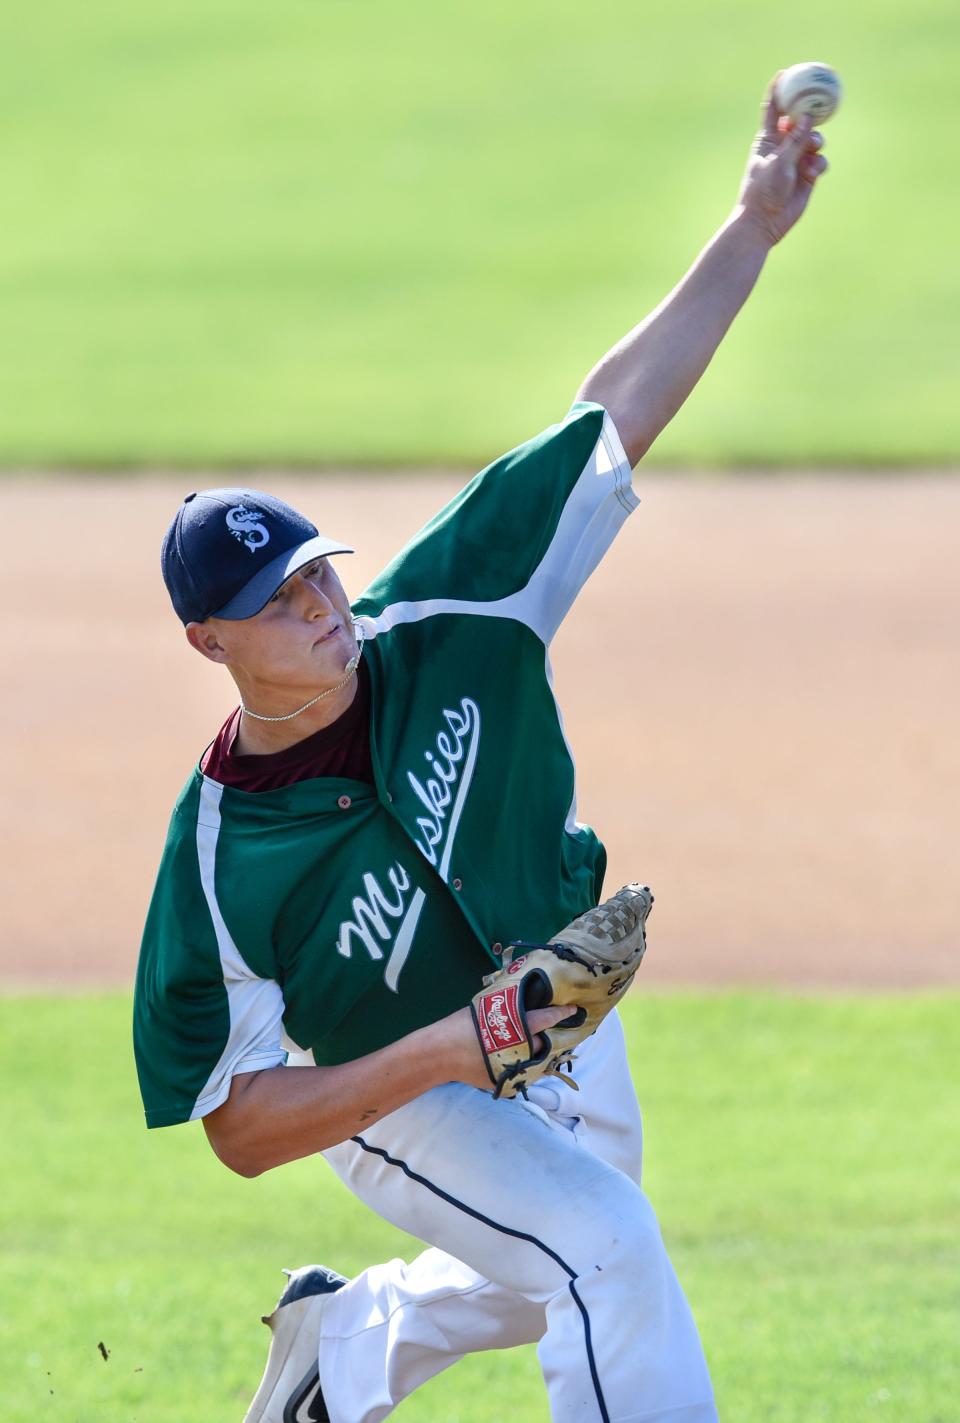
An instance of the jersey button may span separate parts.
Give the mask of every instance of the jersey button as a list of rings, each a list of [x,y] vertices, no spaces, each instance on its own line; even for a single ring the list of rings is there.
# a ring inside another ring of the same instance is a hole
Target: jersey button
[[[459,878],[454,878],[452,882],[452,886],[454,890],[459,892],[462,888],[462,880]]]
[[[503,949],[502,943],[496,942],[491,945],[491,949],[494,954],[502,957]]]
[[[345,794],[338,797],[337,803],[340,809],[344,810],[349,809],[352,803],[351,797]]]

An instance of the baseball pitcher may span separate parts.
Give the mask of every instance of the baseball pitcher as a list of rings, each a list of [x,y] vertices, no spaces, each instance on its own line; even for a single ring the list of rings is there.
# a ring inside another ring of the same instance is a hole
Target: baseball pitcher
[[[149,1127],[201,1119],[213,1150],[230,1169],[248,1177],[317,1153],[362,1202],[427,1245],[415,1261],[374,1265],[348,1280],[324,1265],[294,1270],[272,1314],[269,1358],[246,1423],[376,1423],[426,1380],[471,1351],[535,1342],[555,1423],[710,1423],[718,1416],[697,1330],[641,1185],[641,1124],[615,1005],[638,971],[653,897],[642,878],[604,898],[605,851],[595,832],[577,819],[574,762],[551,685],[550,643],[586,581],[637,504],[630,473],[693,389],[776,244],[800,217],[826,164],[808,118],[782,130],[771,89],[734,209],[677,288],[586,376],[569,414],[474,477],[353,602],[339,577],[349,546],[270,494],[231,486],[187,495],[163,540],[163,575],[191,649],[230,672],[240,700],[201,757],[176,803],[144,934],[135,995],[135,1052]],[[593,676],[615,675],[599,658]]]

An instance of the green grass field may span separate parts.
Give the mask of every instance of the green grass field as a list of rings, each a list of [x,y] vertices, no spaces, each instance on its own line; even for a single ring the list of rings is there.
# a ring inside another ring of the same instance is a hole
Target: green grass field
[[[0,31],[4,216],[0,232],[0,465],[485,461],[560,416],[592,361],[666,294],[732,205],[765,80],[781,65],[809,57],[831,59],[847,82],[845,106],[826,131],[832,166],[803,225],[773,255],[760,287],[698,391],[654,451],[658,463],[955,462],[960,454],[956,405],[960,271],[954,255],[960,192],[951,175],[956,136],[955,67],[960,19],[954,0],[876,0],[868,9],[813,0],[800,11],[749,0],[718,10],[706,0],[640,7],[623,0],[529,0],[468,8],[431,0],[406,4],[167,0],[161,7],[56,1],[9,12]]]
[[[844,998],[671,994],[631,998],[625,1011],[646,1123],[647,1187],[699,1319],[724,1418],[741,1423],[807,1423],[811,1420],[947,1423],[956,1418],[960,1381],[960,1143],[956,1132],[958,995]],[[0,1001],[4,1099],[4,1187],[0,1201],[0,1344],[3,1423],[237,1423],[260,1376],[267,1336],[257,1317],[274,1301],[281,1267],[320,1258],[348,1273],[393,1254],[414,1254],[417,1247],[358,1206],[318,1161],[298,1163],[249,1183],[231,1175],[213,1159],[199,1126],[147,1134],[142,1127],[128,1044],[129,1001],[118,997]],[[511,1413],[546,1423],[545,1401],[532,1349],[468,1359],[402,1406],[397,1415],[411,1423],[490,1423],[492,1398],[511,1398]]]

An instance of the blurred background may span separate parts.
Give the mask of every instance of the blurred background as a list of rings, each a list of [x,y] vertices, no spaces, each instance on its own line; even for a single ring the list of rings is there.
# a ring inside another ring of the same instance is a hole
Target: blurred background
[[[782,248],[701,389],[657,446],[656,464],[949,463],[957,458],[955,323],[960,287],[955,251],[956,7],[947,0],[877,0],[869,5],[808,4],[797,14],[746,1],[716,12],[693,0],[636,9],[620,1],[453,4],[281,0],[265,5],[169,0],[161,7],[52,3],[16,9],[3,20],[2,460],[12,466],[238,463],[478,465],[552,421],[591,361],[664,296],[731,208],[767,78],[797,56],[829,59],[847,84],[844,108],[825,130],[833,166],[809,220]]]
[[[143,1134],[127,1038],[129,994],[143,919],[174,796],[235,700],[226,677],[188,652],[159,577],[158,543],[184,492],[216,483],[250,483],[285,496],[359,552],[339,570],[351,594],[478,468],[562,416],[594,360],[665,296],[732,208],[768,78],[794,61],[825,59],[841,72],[846,98],[824,131],[830,167],[799,226],[778,248],[704,379],[634,476],[641,503],[557,638],[555,676],[579,770],[580,813],[608,842],[611,885],[640,874],[658,893],[644,985],[628,1008],[652,1152],[649,1185],[698,1311],[721,1396],[737,1419],[955,1418],[956,1327],[958,937],[960,381],[956,71],[960,15],[947,0],[802,7],[525,0],[473,8],[427,0],[130,5],[53,1],[0,18],[3,217],[0,223],[0,657],[4,673],[0,1003],[14,1185],[1,1213],[0,1349],[9,1351],[11,1421],[68,1406],[79,1420],[222,1420],[240,1413],[259,1375],[265,1270],[317,1254],[316,1200],[351,1269],[412,1244],[370,1221],[308,1162],[255,1184],[226,1177],[195,1132]],[[491,1380],[545,1417],[535,1357],[523,1353],[469,1361],[400,1409],[409,1420],[480,1421]],[[50,1308],[82,1279],[83,1331],[74,1312]],[[195,1261],[170,1279],[170,1239]],[[93,1346],[112,1329],[114,1369]]]

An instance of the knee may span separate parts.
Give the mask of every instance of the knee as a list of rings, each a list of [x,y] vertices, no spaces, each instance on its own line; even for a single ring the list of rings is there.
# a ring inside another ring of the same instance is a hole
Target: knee
[[[640,1190],[634,1190],[616,1211],[603,1212],[604,1238],[598,1242],[595,1269],[606,1277],[607,1286],[621,1281],[630,1286],[636,1286],[638,1279],[646,1279],[660,1268],[664,1255],[663,1239],[650,1203]]]

